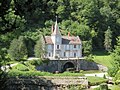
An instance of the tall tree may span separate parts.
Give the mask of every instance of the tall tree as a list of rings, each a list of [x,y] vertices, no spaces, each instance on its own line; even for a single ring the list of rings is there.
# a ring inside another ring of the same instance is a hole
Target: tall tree
[[[112,49],[112,32],[109,26],[108,28],[105,32],[105,36],[104,45],[106,51],[110,52]]]
[[[25,43],[24,38],[23,36],[20,36],[19,39],[13,39],[10,45],[10,47],[8,51],[9,54],[11,59],[15,60],[26,59],[28,55],[27,50]]]
[[[43,39],[43,37],[41,35],[38,41],[37,41],[34,49],[35,55],[35,56],[39,58],[43,58],[45,53],[45,45]]]
[[[114,50],[112,54],[112,58],[114,59],[115,65],[116,67],[117,65],[120,69],[120,35],[117,39],[117,45],[116,45]]]
[[[18,44],[19,46],[18,41],[17,39],[13,39],[10,44],[10,46],[8,52],[9,55],[12,60],[14,60],[18,59],[18,53],[19,55],[18,48]]]
[[[111,56],[114,61],[113,63],[112,61],[113,67],[108,69],[108,74],[113,77],[118,73],[116,72],[120,73],[118,72],[120,69],[120,35],[117,39],[117,45],[116,45],[114,50],[112,54],[111,52]]]
[[[19,54],[17,55],[19,55],[19,59],[26,59],[28,56],[27,48],[25,42],[25,38],[22,36],[21,35],[18,39],[18,45],[19,43],[18,48],[19,52],[18,50]]]

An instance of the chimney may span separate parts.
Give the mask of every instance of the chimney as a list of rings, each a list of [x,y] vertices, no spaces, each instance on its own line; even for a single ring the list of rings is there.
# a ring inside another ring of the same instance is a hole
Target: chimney
[[[68,38],[70,36],[70,32],[68,32]]]
[[[54,25],[52,25],[52,34],[54,31]]]

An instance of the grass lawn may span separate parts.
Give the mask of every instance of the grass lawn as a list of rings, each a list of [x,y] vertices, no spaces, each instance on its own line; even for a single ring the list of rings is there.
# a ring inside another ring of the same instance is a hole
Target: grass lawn
[[[81,73],[77,73],[67,72],[55,74],[48,72],[37,71],[35,68],[35,66],[28,63],[24,63],[26,64],[19,64],[13,67],[12,68],[8,73],[9,76],[83,76],[85,75]]]
[[[56,74],[51,73],[47,72],[36,71],[30,70],[32,71],[21,71],[14,69],[12,71],[11,69],[8,73],[8,75],[13,77],[16,76],[84,76],[84,74],[80,73],[75,73],[67,72]]]
[[[107,82],[108,80],[101,77],[88,76],[87,77],[87,78],[89,82],[89,84],[93,86],[94,85],[99,85],[99,84]]]
[[[112,67],[112,63],[113,61],[110,55],[109,56],[106,52],[102,51],[97,51],[93,53],[94,60],[93,58],[93,60],[97,63],[101,64],[108,67]]]
[[[108,88],[111,90],[120,90],[120,85],[114,85],[111,87]]]
[[[81,70],[80,73],[84,74],[88,74],[97,73],[102,73],[102,71],[96,70],[89,70],[85,71]]]

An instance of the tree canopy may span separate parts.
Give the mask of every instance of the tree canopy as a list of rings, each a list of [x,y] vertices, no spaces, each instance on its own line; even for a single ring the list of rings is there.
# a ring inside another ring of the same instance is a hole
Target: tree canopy
[[[3,50],[6,50],[4,55],[8,55],[7,50],[9,47],[12,40],[19,37],[19,36],[23,36],[30,39],[31,41],[35,42],[39,39],[39,34],[46,35],[50,35],[51,33],[51,27],[55,19],[56,14],[58,17],[58,21],[59,25],[62,35],[67,35],[68,31],[69,33],[70,31],[71,35],[76,35],[80,36],[81,40],[85,42],[90,42],[88,46],[91,48],[87,49],[83,49],[91,52],[92,50],[101,49],[105,49],[104,47],[106,40],[105,42],[106,35],[104,36],[105,33],[108,29],[109,26],[112,33],[111,40],[111,47],[112,47],[117,44],[116,43],[116,39],[120,34],[120,29],[119,31],[120,25],[120,11],[119,13],[120,7],[120,0],[0,0],[0,50],[2,53],[2,48],[6,48]],[[34,54],[32,54],[28,50],[29,56]],[[34,44],[30,46],[34,47]],[[27,49],[29,48],[28,46]]]

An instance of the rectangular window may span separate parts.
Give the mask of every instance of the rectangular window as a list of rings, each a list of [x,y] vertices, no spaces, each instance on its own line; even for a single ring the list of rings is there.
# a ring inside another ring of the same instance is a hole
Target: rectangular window
[[[64,56],[65,58],[66,54],[64,51]]]
[[[74,53],[74,57],[76,57],[76,53]]]
[[[59,45],[57,45],[57,49],[59,49]]]
[[[74,45],[74,48],[76,48],[76,45]]]
[[[49,54],[49,58],[51,56],[50,52]]]

